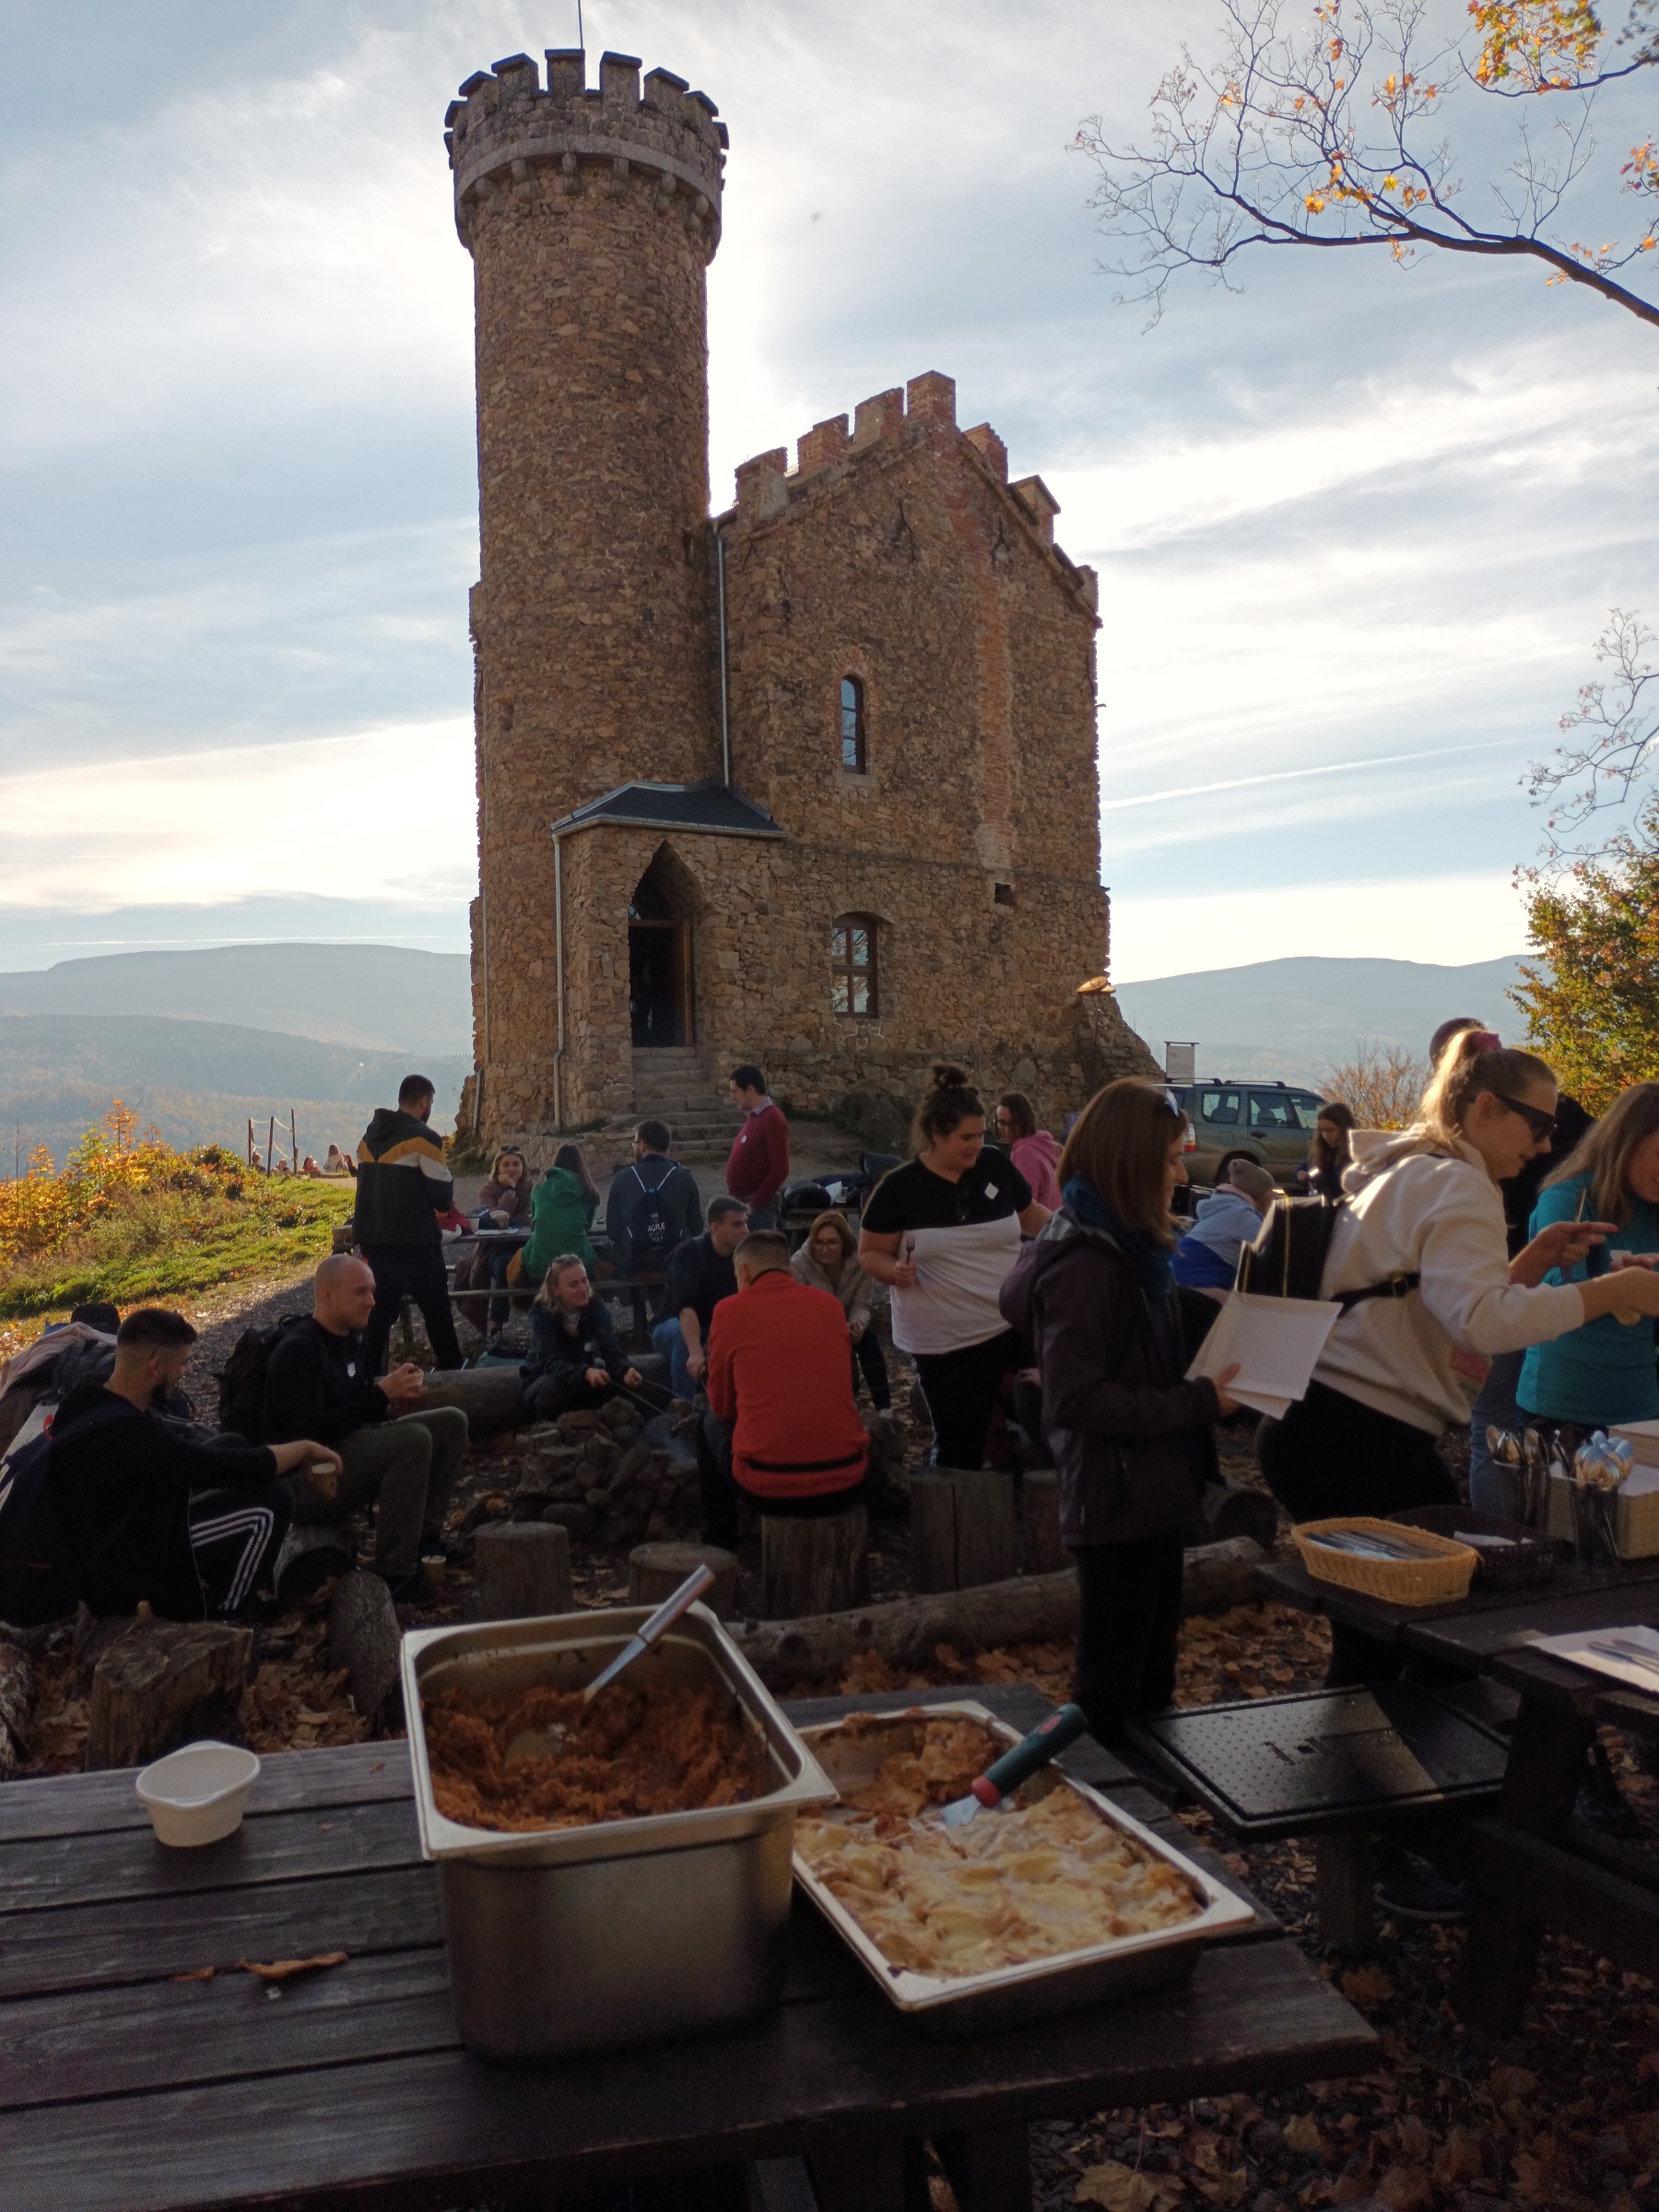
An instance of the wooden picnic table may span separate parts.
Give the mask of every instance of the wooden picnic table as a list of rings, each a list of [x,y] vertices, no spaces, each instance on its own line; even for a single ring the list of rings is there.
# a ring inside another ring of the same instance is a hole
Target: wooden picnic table
[[[451,2017],[435,1870],[420,1859],[405,1744],[394,1741],[267,1758],[239,1835],[199,1852],[171,1852],[153,1841],[127,1771],[0,1784],[0,2198],[8,2212],[198,2212],[216,2206],[438,2208],[771,2158],[805,2156],[832,2212],[895,2212],[914,2199],[917,2141],[934,2139],[970,2212],[1020,2212],[1030,2204],[1026,2124],[1034,2118],[1290,2084],[1367,2068],[1375,2059],[1375,2034],[1261,1909],[1241,1937],[1206,1950],[1190,1984],[1015,2032],[939,2045],[903,2025],[811,1905],[796,1897],[785,1997],[774,2015],[735,2033],[532,2070],[492,2067],[461,2050]],[[1157,1827],[1170,1818],[1108,1754],[1084,1738],[1065,1762]],[[303,1958],[339,1949],[347,1959],[271,1990],[237,1963]],[[801,1722],[961,1694],[924,1691],[793,1705]],[[1050,1709],[1028,1685],[971,1692],[1017,1725],[1030,1726]]]

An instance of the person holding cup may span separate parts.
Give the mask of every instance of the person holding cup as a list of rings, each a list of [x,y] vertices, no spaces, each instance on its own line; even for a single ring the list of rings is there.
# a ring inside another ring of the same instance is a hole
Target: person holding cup
[[[1546,1278],[1552,1283],[1586,1283],[1632,1268],[1651,1271],[1659,1253],[1659,1083],[1643,1082],[1627,1088],[1544,1183],[1530,1224],[1533,1236],[1554,1225],[1596,1218],[1611,1225],[1605,1241],[1571,1266],[1558,1266]],[[1529,1422],[1605,1429],[1622,1421],[1659,1419],[1659,1383],[1652,1309],[1635,1296],[1570,1332],[1527,1349],[1517,1391],[1517,1405]],[[1503,1501],[1472,1493],[1472,1502],[1488,1510],[1513,1511],[1506,1483]],[[1510,1470],[1494,1468],[1490,1475],[1507,1478]]]

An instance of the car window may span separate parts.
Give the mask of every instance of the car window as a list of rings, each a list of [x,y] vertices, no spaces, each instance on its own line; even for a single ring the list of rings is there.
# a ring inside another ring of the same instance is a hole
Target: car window
[[[1266,1092],[1252,1091],[1249,1101],[1249,1121],[1251,1128],[1267,1131],[1297,1131],[1301,1127],[1289,1094],[1280,1091]]]
[[[1206,1090],[1200,1094],[1201,1118],[1207,1122],[1236,1125],[1240,1118],[1241,1094],[1236,1091]]]
[[[1288,1094],[1303,1130],[1311,1132],[1315,1129],[1319,1113],[1324,1102],[1316,1094],[1295,1091]]]

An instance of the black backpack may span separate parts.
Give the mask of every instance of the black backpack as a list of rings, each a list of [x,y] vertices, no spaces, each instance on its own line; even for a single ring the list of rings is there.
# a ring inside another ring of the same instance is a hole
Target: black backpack
[[[270,1359],[283,1335],[310,1319],[309,1313],[284,1316],[268,1328],[250,1327],[240,1335],[219,1377],[218,1411],[220,1430],[233,1430],[253,1445],[265,1442],[265,1382]]]
[[[634,1265],[663,1263],[673,1244],[681,1241],[672,1226],[661,1195],[679,1170],[679,1163],[670,1162],[667,1171],[654,1186],[647,1183],[637,1163],[630,1168],[644,1194],[644,1206],[629,1228],[630,1258]]]
[[[0,1618],[17,1627],[31,1627],[53,1620],[72,1610],[79,1594],[78,1569],[52,1484],[53,1440],[49,1430],[16,1445],[0,1464]]]
[[[1263,1295],[1317,1300],[1335,1226],[1347,1200],[1322,1195],[1294,1196],[1277,1194],[1254,1242],[1241,1248],[1234,1288]],[[1345,1313],[1359,1304],[1378,1298],[1402,1298],[1419,1286],[1420,1276],[1416,1272],[1393,1277],[1381,1283],[1339,1293],[1335,1300]]]

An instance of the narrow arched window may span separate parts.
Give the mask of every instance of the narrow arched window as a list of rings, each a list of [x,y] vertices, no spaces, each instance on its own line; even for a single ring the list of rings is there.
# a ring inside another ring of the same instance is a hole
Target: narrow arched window
[[[838,1014],[874,1018],[878,1013],[877,924],[873,917],[845,914],[833,924],[831,933],[832,1008]]]
[[[860,679],[844,676],[840,685],[841,764],[844,771],[862,774],[867,771],[867,754],[864,688]]]

